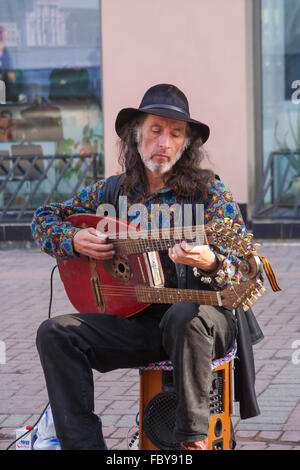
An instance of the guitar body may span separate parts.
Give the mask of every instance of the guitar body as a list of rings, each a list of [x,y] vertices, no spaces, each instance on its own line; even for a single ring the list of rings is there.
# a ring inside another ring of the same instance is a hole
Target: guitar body
[[[79,313],[101,313],[118,314],[125,317],[130,316],[146,308],[150,303],[138,303],[133,286],[139,285],[150,286],[152,282],[149,263],[147,258],[144,254],[124,255],[121,248],[113,259],[108,261],[96,261],[82,255],[73,257],[65,260],[57,259],[60,275],[70,302]],[[99,223],[105,218],[90,214],[78,214],[70,216],[67,220],[71,222],[73,226],[80,228],[92,227],[96,229]],[[108,223],[102,225],[109,237],[109,224],[115,230],[113,235],[127,232],[129,224],[124,221],[107,217],[104,222]],[[92,276],[96,277],[93,283]]]
[[[203,305],[227,306],[235,309],[240,303],[246,311],[247,307],[246,302],[251,306],[253,301],[263,288],[259,279],[260,265],[258,258],[253,253],[253,248],[245,240],[232,230],[217,222],[206,224],[204,238],[206,244],[225,244],[233,253],[246,258],[240,264],[240,268],[246,278],[245,282],[229,285],[221,291],[181,289],[164,287],[164,277],[159,256],[159,251],[164,250],[182,240],[175,230],[168,239],[161,237],[162,233],[157,232],[157,238],[151,238],[148,232],[139,231],[138,227],[119,219],[108,216],[100,216],[92,214],[75,214],[65,219],[75,227],[82,228],[92,227],[108,236],[108,242],[113,244],[115,253],[112,259],[99,261],[95,259],[80,255],[67,259],[57,259],[60,275],[70,302],[79,313],[97,313],[116,314],[126,317],[132,316],[153,303],[170,304],[182,301],[189,301]],[[196,229],[200,232],[203,227],[197,225]],[[183,238],[190,242],[190,238]]]

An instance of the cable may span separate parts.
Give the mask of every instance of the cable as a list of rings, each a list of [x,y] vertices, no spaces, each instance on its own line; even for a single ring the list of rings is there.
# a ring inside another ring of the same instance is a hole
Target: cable
[[[24,437],[34,429],[37,425],[41,419],[44,413],[48,407],[49,406],[49,402],[48,402],[38,419],[34,425],[28,430],[20,436],[13,441],[5,450],[9,450],[15,443]]]
[[[49,405],[49,401],[48,401],[45,407],[40,415],[38,419],[31,428],[12,442],[9,445],[5,450],[9,450],[15,443],[24,437],[31,432],[31,430],[35,428],[38,424]],[[52,318],[51,317],[52,300],[53,296],[53,275],[55,270],[58,266],[59,265],[55,265],[52,269],[50,277],[50,295],[48,311],[48,319]]]
[[[128,430],[127,435],[127,450],[131,449],[132,447],[138,439],[139,437],[139,430],[138,430],[132,435],[130,443],[129,441],[128,443],[129,439],[129,433],[137,426],[133,426]]]
[[[50,279],[50,296],[48,312],[48,319],[52,318],[51,317],[52,298],[53,296],[53,275],[55,270],[58,266],[59,265],[55,265],[52,269]]]

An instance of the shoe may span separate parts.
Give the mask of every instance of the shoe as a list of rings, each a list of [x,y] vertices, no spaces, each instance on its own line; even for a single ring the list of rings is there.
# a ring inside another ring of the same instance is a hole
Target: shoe
[[[180,445],[180,450],[208,450],[208,438],[205,439],[200,441],[194,442],[181,442]]]

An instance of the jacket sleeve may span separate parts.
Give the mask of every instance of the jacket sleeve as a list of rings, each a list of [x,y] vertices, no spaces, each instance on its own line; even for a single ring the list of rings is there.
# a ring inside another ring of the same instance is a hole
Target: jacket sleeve
[[[103,193],[106,180],[104,179],[93,185],[86,188],[79,192],[76,196],[69,200],[61,203],[53,203],[45,205],[37,209],[34,215],[31,227],[34,240],[42,251],[54,257],[64,259],[74,256],[74,251],[72,242],[74,235],[81,229],[73,227],[71,223],[64,220],[72,214],[85,213],[95,213],[98,207],[103,201]]]
[[[243,229],[245,230],[244,237],[248,234],[238,205],[229,189],[220,181],[215,179],[210,184],[209,193],[209,197],[204,207],[204,212],[205,224],[215,220],[220,222],[224,222],[224,218],[232,219],[233,223],[240,226],[238,233]],[[212,289],[217,290],[224,288],[230,283],[233,284],[238,284],[246,280],[239,267],[243,259],[235,255],[225,246],[215,245],[210,247],[215,253],[219,260],[219,266],[217,272],[212,276],[207,275],[207,281]]]

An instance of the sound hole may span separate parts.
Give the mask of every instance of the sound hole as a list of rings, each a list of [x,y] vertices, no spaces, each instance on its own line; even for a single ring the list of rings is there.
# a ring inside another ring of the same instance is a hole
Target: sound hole
[[[102,261],[102,265],[106,272],[107,272],[112,276],[118,279],[119,281],[124,282],[128,282],[131,278],[133,274],[132,271],[130,264],[127,258],[118,255],[111,258],[113,259],[107,260]]]
[[[118,266],[118,268],[120,272],[120,273],[124,273],[125,271],[125,266],[124,265],[120,263]]]
[[[215,436],[218,437],[221,435],[222,431],[222,422],[220,418],[218,418],[215,422],[214,428]]]
[[[124,282],[128,282],[130,279],[132,275],[132,271],[130,265],[130,264],[127,259],[121,256],[115,256],[113,259],[113,267],[114,275],[120,280]]]

